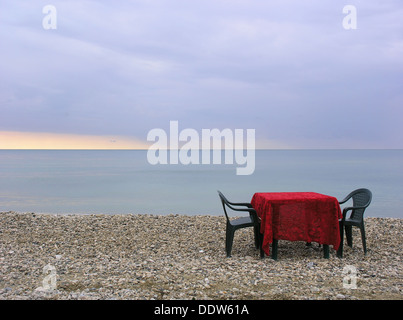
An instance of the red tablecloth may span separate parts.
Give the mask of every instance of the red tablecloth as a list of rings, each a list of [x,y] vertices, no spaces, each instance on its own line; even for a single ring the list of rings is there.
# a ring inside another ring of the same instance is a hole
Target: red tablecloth
[[[261,233],[264,233],[263,248],[264,252],[269,256],[270,244],[274,239],[281,240],[316,242],[322,244],[333,245],[334,250],[338,249],[340,242],[339,221],[342,217],[340,206],[337,199],[333,197],[313,192],[275,192],[273,193],[255,193],[252,199],[251,204],[261,219]]]

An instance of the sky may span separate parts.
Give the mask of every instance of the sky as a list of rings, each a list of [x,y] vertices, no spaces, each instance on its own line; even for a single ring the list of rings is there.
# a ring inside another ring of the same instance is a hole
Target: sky
[[[148,145],[147,135],[152,129],[161,128],[169,133],[169,121],[178,121],[179,129],[192,128],[200,133],[202,129],[255,129],[256,147],[264,148],[403,148],[403,4],[402,0],[364,1],[314,0],[310,1],[228,0],[166,0],[100,1],[78,0],[61,1],[51,0],[10,1],[0,0],[0,148],[144,148]],[[354,6],[356,12],[342,10],[346,5]],[[44,10],[45,5],[50,5],[56,10]]]

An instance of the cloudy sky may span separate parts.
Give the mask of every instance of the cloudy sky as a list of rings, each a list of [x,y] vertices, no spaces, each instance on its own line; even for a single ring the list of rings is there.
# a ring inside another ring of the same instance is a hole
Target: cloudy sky
[[[199,131],[204,128],[256,129],[256,146],[274,148],[403,148],[403,4],[402,0],[366,1],[312,0],[301,1],[239,0],[146,0],[120,1],[50,0],[12,1],[0,0],[0,148],[23,147],[53,141],[91,141],[107,147],[144,146],[149,131],[155,128],[169,129],[169,121],[178,120],[180,129],[191,128]],[[350,13],[343,13],[344,5],[354,5],[357,15],[357,29],[345,29]],[[43,7],[50,4],[55,7],[57,20],[52,22]],[[56,23],[56,29],[43,28],[43,21]]]

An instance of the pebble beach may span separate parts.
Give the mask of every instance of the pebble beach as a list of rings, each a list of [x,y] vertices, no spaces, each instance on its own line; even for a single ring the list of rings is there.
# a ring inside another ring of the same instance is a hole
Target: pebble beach
[[[353,227],[353,248],[344,245],[344,255],[341,260],[330,246],[330,259],[323,259],[323,248],[314,242],[310,247],[303,242],[279,241],[277,262],[267,256],[262,260],[254,245],[252,228],[238,230],[235,234],[232,257],[227,258],[225,252],[225,218],[221,216],[152,215],[142,214],[108,215],[68,215],[2,212],[0,216],[0,300],[144,300],[199,299],[216,300],[220,299],[307,300],[403,300],[403,265],[402,261],[403,245],[403,219],[389,218],[365,218],[368,252],[364,256],[359,230]]]

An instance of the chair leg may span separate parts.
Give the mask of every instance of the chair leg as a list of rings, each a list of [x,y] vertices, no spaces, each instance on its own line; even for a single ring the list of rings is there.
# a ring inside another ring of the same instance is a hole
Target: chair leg
[[[362,243],[364,252],[365,255],[367,252],[366,245],[366,241],[365,230],[363,222],[360,227],[361,235],[362,239]]]
[[[342,221],[339,222],[340,234],[340,242],[339,247],[337,251],[337,257],[341,258],[343,257],[343,253],[344,237],[344,227]]]
[[[231,225],[227,225],[226,232],[226,251],[227,257],[231,257],[231,253],[232,249],[234,234],[235,230],[234,229]]]
[[[347,241],[348,246],[352,247],[352,228],[351,224],[350,226],[346,225],[348,226],[345,226],[345,229]]]

